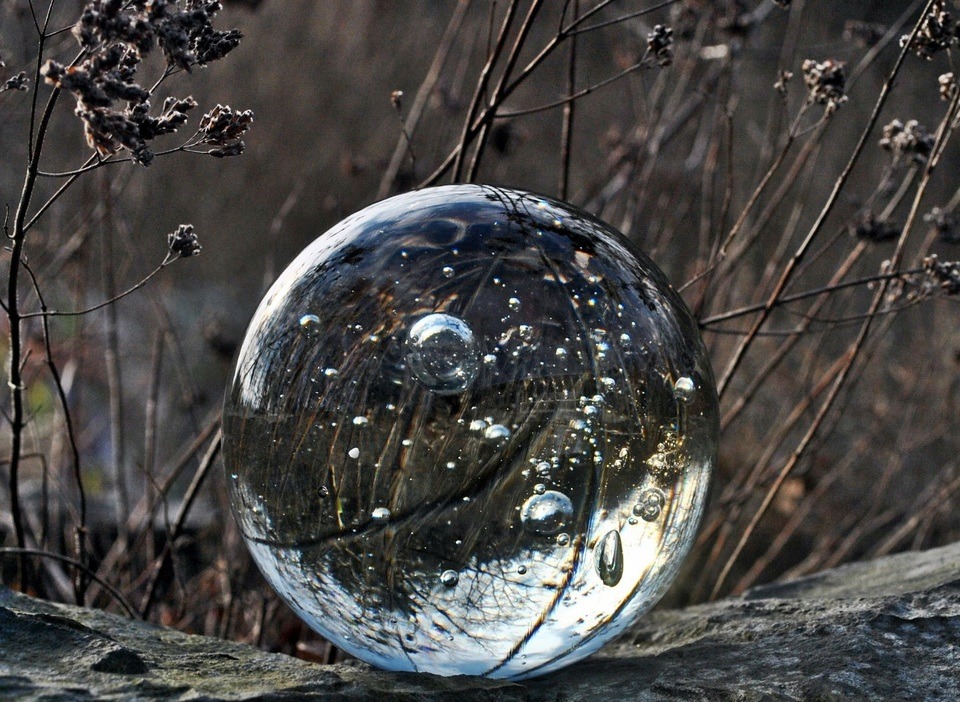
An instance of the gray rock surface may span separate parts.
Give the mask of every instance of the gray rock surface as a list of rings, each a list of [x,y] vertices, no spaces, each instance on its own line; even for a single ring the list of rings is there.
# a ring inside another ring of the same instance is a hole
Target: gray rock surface
[[[141,699],[200,700],[433,700],[613,701],[642,700],[960,700],[960,543],[942,548],[847,566],[796,581],[757,588],[743,596],[679,611],[663,611],[645,618],[629,636],[590,659],[556,674],[519,683],[379,672],[360,666],[319,666],[209,638],[190,636],[101,612],[39,601],[0,587],[0,700]]]

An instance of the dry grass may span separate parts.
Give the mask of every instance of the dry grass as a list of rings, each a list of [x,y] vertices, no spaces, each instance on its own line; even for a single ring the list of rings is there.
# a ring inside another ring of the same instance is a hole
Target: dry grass
[[[0,466],[0,538],[7,553],[54,553],[4,560],[4,580],[55,597],[132,610],[179,628],[242,640],[320,660],[334,656],[265,590],[232,526],[217,465],[219,400],[235,344],[265,285],[302,246],[343,215],[387,193],[452,180],[479,180],[563,195],[620,228],[663,266],[702,322],[722,395],[723,443],[712,503],[696,549],[669,601],[682,604],[743,590],[753,584],[898,550],[933,546],[958,538],[960,343],[957,320],[957,224],[960,185],[955,164],[958,91],[949,77],[958,46],[946,3],[792,2],[601,0],[412,3],[289,0],[224,11],[220,24],[238,23],[249,37],[219,65],[161,83],[156,96],[194,94],[205,107],[229,100],[252,108],[257,117],[246,155],[234,162],[195,156],[201,142],[164,137],[173,152],[147,168],[97,164],[66,101],[51,112],[39,172],[97,171],[70,177],[38,177],[32,205],[18,226],[16,213],[31,152],[25,134],[39,119],[52,87],[35,85],[37,36],[27,0],[0,7],[0,80],[26,73],[30,85],[0,92],[0,200],[8,207],[5,270],[20,275],[5,295],[5,356],[18,359],[5,409],[4,450],[16,459]],[[158,274],[123,300],[77,316],[23,316],[46,310],[85,310],[117,296],[180,257],[190,242],[163,238],[183,221],[194,221],[204,255]],[[70,32],[48,33],[44,55],[68,63],[77,50]],[[61,0],[48,29],[70,26],[83,3]],[[35,213],[66,181],[71,184],[26,231]],[[141,76],[145,85],[163,73],[162,61]]]

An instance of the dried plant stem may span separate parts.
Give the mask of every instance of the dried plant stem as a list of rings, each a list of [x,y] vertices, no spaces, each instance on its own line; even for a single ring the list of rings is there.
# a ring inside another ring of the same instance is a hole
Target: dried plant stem
[[[22,318],[19,306],[19,274],[24,252],[26,215],[32,199],[45,138],[52,114],[60,94],[59,89],[54,89],[48,99],[35,131],[35,119],[37,111],[38,84],[43,57],[46,31],[55,2],[51,0],[44,23],[39,29],[38,56],[33,90],[28,145],[29,152],[28,165],[20,198],[15,213],[12,232],[6,232],[11,241],[10,249],[11,253],[7,289],[6,312],[9,324],[9,370],[8,383],[11,393],[9,485],[12,517],[17,547],[23,549],[26,543],[20,494],[19,471],[25,421],[23,401],[22,348]],[[17,563],[21,582],[27,578],[28,566],[25,554],[21,553]]]
[[[198,467],[186,492],[174,523],[168,531],[166,544],[160,557],[156,559],[146,589],[146,593],[140,608],[140,615],[144,618],[148,617],[155,602],[160,574],[166,562],[171,556],[176,541],[182,533],[186,520],[199,492],[219,453],[222,443],[222,434],[219,430],[212,440]]]
[[[70,449],[72,473],[77,491],[79,506],[78,522],[75,529],[74,536],[78,562],[85,567],[77,569],[74,584],[76,604],[82,604],[87,586],[88,570],[85,565],[87,561],[87,509],[86,494],[83,482],[80,455],[72,415],[60,372],[53,355],[49,325],[49,320],[44,316],[41,323],[47,365],[57,393],[63,415],[64,425]],[[42,311],[46,311],[46,304],[38,281],[31,267],[22,261],[25,270],[30,277]]]
[[[834,469],[823,479],[818,482],[815,489],[807,495],[798,509],[794,511],[785,525],[781,528],[762,556],[754,561],[750,568],[740,579],[734,587],[735,591],[744,591],[754,583],[762,575],[765,570],[782,551],[788,542],[808,518],[813,509],[827,494],[830,489],[847,471],[853,465],[856,454],[851,452],[844,464]]]
[[[637,18],[680,2],[680,0],[666,0],[655,5],[614,18],[596,23],[592,25],[571,30],[567,34],[574,35],[588,32],[618,24]],[[575,21],[574,25],[586,19],[600,9],[607,3],[601,3],[601,5],[591,10],[589,14]]]
[[[506,119],[529,115],[551,110],[560,107],[568,108],[576,101],[643,68],[651,68],[656,64],[649,58],[649,53],[645,53],[640,60],[609,77],[576,92],[569,93],[566,97],[538,106],[510,111],[499,112],[495,115],[495,119]]]
[[[543,0],[533,0],[524,19],[507,59],[505,66],[490,98],[490,103],[499,104],[503,99],[503,93],[507,82],[514,68],[538,13],[543,5]],[[484,119],[475,140],[476,144],[472,160],[466,176],[468,182],[475,181],[490,132],[493,118],[496,114],[496,108],[484,110]]]
[[[143,473],[146,478],[147,490],[151,501],[154,497],[156,452],[157,452],[157,427],[158,423],[160,384],[162,373],[164,342],[164,335],[162,331],[156,333],[151,354],[150,377],[145,409],[144,430],[144,450],[142,466]],[[148,538],[147,544],[152,556],[153,540]]]
[[[113,486],[115,493],[115,517],[117,525],[125,525],[130,511],[130,501],[125,460],[125,443],[122,398],[122,374],[119,357],[118,317],[116,307],[108,304],[103,320],[105,341],[104,352],[109,394],[110,420],[111,459]],[[101,174],[101,197],[103,202],[102,225],[102,276],[105,294],[110,300],[118,295],[115,276],[114,241],[115,232],[110,181]],[[121,526],[117,536],[121,543],[126,542],[126,529]]]
[[[43,309],[38,312],[25,313],[21,315],[22,320],[37,317],[55,317],[82,316],[110,306],[140,289],[167,266],[179,259],[169,253],[158,266],[132,286],[120,292],[116,292],[111,298],[81,310],[66,311]]]
[[[466,120],[461,136],[456,145],[434,172],[419,184],[420,188],[435,184],[454,166],[453,182],[460,181],[460,172],[456,167],[457,163],[462,168],[465,150],[473,141],[479,131],[491,120],[502,103],[585,21],[609,5],[616,0],[604,0],[559,30],[513,79],[505,84],[498,99],[491,100],[488,106],[472,121]],[[482,74],[474,95],[483,98],[490,77]],[[636,16],[649,13],[678,0],[668,0],[668,2],[645,9]],[[502,45],[498,51],[491,51],[485,70],[492,64],[502,51]]]
[[[899,523],[897,527],[871,551],[871,556],[877,558],[890,553],[915,530],[926,519],[935,511],[937,506],[948,503],[950,496],[960,490],[960,476],[954,476],[951,481],[941,486],[933,485],[927,490],[927,495],[921,496],[908,518]],[[953,470],[957,470],[954,463]]]
[[[575,101],[572,100],[563,105],[563,113],[560,144],[560,171],[558,187],[558,197],[562,200],[566,200],[568,191],[572,150],[573,127],[575,107]],[[568,56],[566,76],[566,88],[568,96],[576,93],[577,39],[574,35],[570,41]],[[579,14],[579,0],[573,0],[573,10],[574,20]]]
[[[436,51],[430,67],[415,96],[403,125],[408,138],[401,136],[381,179],[377,194],[378,199],[387,196],[394,184],[407,152],[409,140],[414,136],[430,96],[440,76],[468,9],[472,5],[472,0],[459,0]]]
[[[130,537],[128,547],[135,551],[146,537],[152,538],[149,528],[155,521],[157,512],[173,486],[190,463],[218,429],[220,424],[220,417],[217,413],[206,424],[189,445],[175,458],[164,472],[165,476],[157,486],[152,494],[144,494],[132,511],[126,525]],[[130,551],[121,548],[121,544],[115,542],[101,561],[98,571],[101,575],[123,568],[124,559],[132,555]],[[91,596],[96,597],[95,591]]]
[[[844,363],[828,394],[807,431],[767,492],[761,505],[754,514],[733,552],[725,563],[711,593],[711,600],[718,595],[734,563],[772,502],[783,483],[802,457],[835,402],[863,347],[888,289],[888,281],[883,281],[879,285],[864,319],[858,336],[842,359]],[[896,247],[889,266],[897,271],[906,242],[915,220],[932,174],[945,147],[953,133],[960,104],[960,91],[953,98],[945,118],[941,121],[936,140]],[[913,30],[915,34],[920,24]],[[909,41],[904,48],[909,49]]]
[[[84,576],[95,581],[105,589],[121,606],[130,618],[136,619],[137,615],[135,610],[122,594],[122,593],[87,567],[84,563],[75,559],[59,554],[37,549],[5,547],[0,547],[0,554],[11,554],[19,557],[34,556],[53,560],[70,565],[83,572]]]
[[[791,335],[767,361],[751,380],[747,387],[740,393],[732,406],[722,414],[721,427],[725,429],[737,418],[769,376],[779,365],[800,340],[803,334],[812,322],[815,317],[830,298],[823,296],[809,309],[796,334]],[[864,253],[867,247],[864,242],[860,242],[850,253],[845,260],[835,271],[828,286],[837,285]]]
[[[494,46],[490,53],[478,79],[464,123],[458,146],[453,162],[453,173],[452,178],[455,183],[460,181],[464,164],[465,150],[477,132],[473,125],[491,79],[494,67],[502,52],[504,47],[519,6],[518,0],[510,0]]]

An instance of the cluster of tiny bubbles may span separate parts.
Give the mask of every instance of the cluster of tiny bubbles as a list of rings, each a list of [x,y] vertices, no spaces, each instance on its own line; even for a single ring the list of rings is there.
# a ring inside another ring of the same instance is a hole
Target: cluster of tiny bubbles
[[[231,504],[243,537],[265,578],[304,621],[341,649],[384,669],[520,678],[543,674],[581,659],[624,631],[662,596],[694,541],[716,456],[718,410],[711,369],[693,318],[657,267],[613,228],[568,204],[525,192],[476,184],[426,189],[382,201],[346,219],[312,243],[274,283],[250,324],[223,407],[224,454]]]
[[[666,503],[666,496],[663,491],[657,488],[651,488],[644,491],[641,495],[637,503],[633,506],[632,511],[634,515],[648,522],[652,522],[658,519]]]

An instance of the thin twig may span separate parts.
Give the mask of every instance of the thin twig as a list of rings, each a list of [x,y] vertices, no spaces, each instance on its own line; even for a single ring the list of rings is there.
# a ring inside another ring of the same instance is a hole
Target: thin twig
[[[120,362],[117,306],[107,305],[103,318],[105,342],[104,354],[108,386],[110,414],[111,459],[116,521],[117,525],[124,525],[130,511],[130,501],[125,460],[125,436],[123,414],[122,372]],[[102,252],[101,269],[105,293],[110,300],[117,296],[115,273],[114,241],[115,233],[112,192],[110,182],[102,175],[100,180],[101,194],[104,205],[102,213]],[[117,539],[125,543],[126,531],[121,527]]]
[[[103,579],[81,562],[68,556],[36,549],[13,547],[0,547],[0,553],[22,556],[34,556],[51,559],[70,565],[79,570],[87,577],[95,581],[105,589],[117,602],[124,610],[131,619],[138,619],[137,612],[121,593],[107,581]]]
[[[573,128],[575,105],[574,100],[564,104],[560,146],[560,171],[558,187],[558,196],[560,200],[566,200],[568,191],[572,149]],[[568,56],[566,78],[566,88],[568,96],[576,93],[577,40],[575,35],[570,41]],[[579,0],[573,0],[573,8],[574,20],[579,14]],[[564,15],[567,9],[565,5]]]
[[[184,496],[172,529],[168,534],[164,549],[160,557],[155,563],[140,611],[142,617],[147,618],[155,602],[160,573],[166,562],[170,557],[175,543],[182,533],[186,520],[200,490],[213,465],[222,445],[222,433],[218,431],[211,442],[199,465],[197,470]]]
[[[42,321],[43,339],[47,365],[54,383],[63,414],[65,428],[71,452],[71,462],[74,481],[78,492],[79,508],[79,517],[75,532],[75,546],[80,564],[87,563],[86,525],[87,513],[86,495],[82,476],[80,455],[72,415],[60,372],[53,356],[48,318],[44,317]],[[78,578],[74,581],[76,603],[82,604],[87,585],[85,568],[78,571]],[[29,275],[42,310],[47,308],[37,279],[31,267],[25,261],[21,263]]]
[[[21,315],[22,319],[38,317],[68,317],[85,315],[103,309],[112,305],[140,289],[144,286],[155,276],[166,267],[180,258],[168,253],[162,262],[142,279],[126,290],[115,294],[110,298],[94,305],[80,310],[67,311],[49,310],[42,310]]]
[[[488,58],[480,74],[465,120],[453,163],[453,182],[460,182],[464,161],[465,151],[476,133],[474,122],[491,78],[494,66],[502,52],[511,26],[519,6],[518,0],[511,0],[507,8],[495,45]]]
[[[428,101],[440,76],[468,9],[473,0],[459,0],[436,51],[430,67],[413,100],[404,123],[404,129],[408,139],[400,138],[381,179],[377,195],[379,199],[388,195],[395,182],[405,156],[408,143],[414,136]]]
[[[13,227],[10,263],[8,279],[6,311],[9,323],[9,375],[8,382],[12,397],[10,460],[9,467],[9,484],[11,499],[11,510],[17,547],[25,548],[25,534],[19,490],[19,468],[25,422],[23,402],[21,315],[19,307],[19,272],[24,253],[26,214],[31,202],[44,143],[51,117],[61,91],[57,87],[51,92],[34,135],[34,122],[36,110],[38,86],[35,82],[33,89],[33,106],[31,110],[29,146],[29,161],[20,198],[16,210]],[[45,41],[42,31],[39,41],[36,75],[39,76]],[[21,578],[25,577],[27,566],[26,558],[20,558],[18,563]],[[44,26],[45,30],[55,3],[51,0]]]

